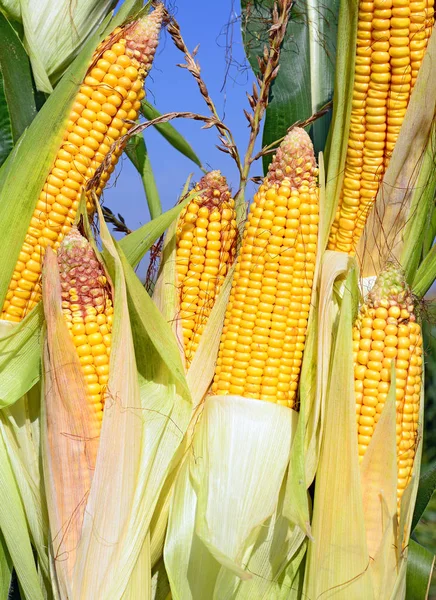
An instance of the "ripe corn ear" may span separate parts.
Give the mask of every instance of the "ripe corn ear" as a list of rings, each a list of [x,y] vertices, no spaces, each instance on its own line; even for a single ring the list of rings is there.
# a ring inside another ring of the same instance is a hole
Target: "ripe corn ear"
[[[398,473],[397,499],[399,503],[412,475],[417,441],[419,411],[423,365],[421,328],[417,321],[414,301],[401,270],[391,265],[380,275],[361,309],[353,332],[355,387],[359,459],[363,458],[383,409],[390,386],[392,362],[395,364],[396,374],[397,455]]]
[[[226,314],[213,386],[215,395],[236,395],[264,400],[296,408],[298,383],[304,348],[316,259],[319,214],[317,178],[317,170],[312,143],[304,130],[295,127],[284,139],[251,206],[235,271],[229,303]]]
[[[95,413],[98,421],[102,422],[105,393],[109,378],[109,363],[113,314],[112,295],[110,286],[107,281],[103,267],[97,259],[90,243],[79,232],[74,225],[59,247],[57,258],[61,282],[62,296],[62,312],[78,355],[87,390],[87,398]]]
[[[42,190],[36,206],[10,283],[1,315],[2,319],[20,322],[41,299],[41,264],[47,245],[56,249],[74,222],[82,190],[108,155],[111,145],[131,128],[132,124],[127,122],[136,120],[144,93],[143,82],[151,66],[156,47],[164,8],[160,5],[148,16],[117,29],[99,45],[71,110],[62,143]],[[113,153],[109,167],[102,173],[96,192],[98,197],[113,170],[120,154]],[[93,207],[89,197],[88,208]]]
[[[195,188],[200,194],[194,198],[182,212],[178,221],[176,239],[176,266],[178,286],[180,293],[180,317],[182,326],[186,366],[189,368],[197,348],[206,323],[229,269],[235,259],[237,230],[234,202],[230,195],[226,180],[219,171],[211,171],[202,178]]]
[[[379,186],[392,154],[434,23],[434,0],[362,0],[359,4],[359,10],[354,82],[349,135],[343,184],[336,215],[330,234],[328,248],[354,254],[368,215],[374,203]]]

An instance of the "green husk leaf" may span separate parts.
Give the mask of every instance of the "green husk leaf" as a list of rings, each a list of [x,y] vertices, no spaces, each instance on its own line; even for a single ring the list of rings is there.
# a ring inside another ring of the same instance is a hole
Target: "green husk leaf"
[[[121,239],[119,245],[126,257],[129,263],[132,267],[136,267],[140,261],[153,244],[177,217],[183,209],[192,199],[198,195],[198,192],[191,192],[186,198],[171,209]]]
[[[100,449],[90,497],[86,510],[92,514],[84,524],[90,548],[80,559],[80,567],[76,567],[76,585],[82,585],[92,597],[137,598],[141,593],[136,575],[133,579],[130,574],[136,565],[160,491],[170,466],[171,461],[188,425],[192,407],[185,382],[178,380],[178,372],[183,379],[183,373],[177,365],[178,352],[169,334],[169,328],[157,311],[150,313],[152,303],[122,253],[118,251],[108,232],[100,213],[100,223],[106,264],[114,280],[115,290],[126,287],[126,297],[130,312],[138,371],[134,379],[129,377],[131,387],[138,376],[140,404],[135,411],[136,402],[116,380],[126,381],[126,375],[123,371],[126,344],[120,344],[113,333],[112,354],[118,349],[120,364],[112,363],[109,386],[114,397],[120,399],[115,403],[117,412],[128,413],[132,430],[129,435],[120,435],[108,428],[118,427],[119,414],[106,425],[107,411],[106,407],[100,444],[106,439],[106,450]],[[118,445],[126,445],[126,440],[135,441],[139,452],[134,469],[131,460],[120,462],[116,456],[108,460],[107,452],[114,439],[120,440],[111,451],[119,456],[123,452]],[[92,533],[100,520],[106,527],[98,527],[118,543],[106,553]],[[101,564],[97,552],[111,570],[98,587],[91,580],[93,573],[92,564]],[[113,507],[108,507],[107,490],[109,485],[114,489],[114,476],[118,478],[118,473],[132,477],[132,485],[125,481],[117,486]],[[126,524],[118,536],[114,533],[113,520],[121,517]],[[158,343],[167,350],[166,363],[153,344]],[[120,322],[119,331],[131,330],[128,324]],[[89,505],[95,490],[94,507]],[[105,469],[99,482],[99,469]],[[144,300],[147,295],[148,304],[144,310]],[[120,510],[119,503],[124,502],[124,510]],[[125,300],[122,307],[127,317]],[[115,308],[122,298],[115,299]],[[117,393],[117,386],[123,391]],[[108,554],[114,554],[113,561]],[[86,578],[82,580],[84,569]]]
[[[25,514],[20,496],[9,461],[8,454],[2,436],[0,438],[0,528],[10,556],[18,577],[25,600],[43,600],[43,595],[39,583],[38,574],[36,570]]]
[[[353,93],[358,11],[359,0],[352,0],[340,3],[336,57],[336,68],[335,73],[332,122],[325,152],[327,172],[325,217],[328,224],[327,230],[323,232],[323,236],[320,240],[321,247],[325,248],[327,243],[329,230],[334,218],[342,186],[347,149],[351,111],[351,104]]]
[[[30,532],[32,543],[37,553],[41,582],[46,589],[50,587],[48,549],[48,520],[40,457],[40,402],[41,390],[38,383],[25,395],[12,405],[0,411],[0,428],[23,504]]]
[[[52,92],[52,84],[57,81],[65,69],[78,53],[89,36],[93,34],[111,9],[115,4],[114,0],[77,0],[73,11],[69,0],[40,0],[36,3],[31,0],[21,0],[21,9],[24,28],[24,43],[30,58],[37,88],[42,91],[48,93]]]
[[[38,305],[21,323],[17,324],[5,321],[0,321],[0,408],[13,404],[34,386],[40,380],[41,343],[40,334],[43,321],[42,305]],[[20,376],[16,377],[18,372]]]
[[[41,190],[62,140],[68,115],[79,85],[88,66],[89,60],[99,38],[95,34],[90,39],[78,57],[71,66],[54,92],[41,109],[4,164],[0,172],[0,221],[3,225],[2,233],[3,253],[3,267],[0,274],[0,303],[3,305],[9,283],[35,207]],[[44,144],[40,145],[43,138]]]
[[[202,403],[213,378],[225,313],[231,288],[234,268],[231,268],[225,280],[207,321],[193,360],[186,376],[193,404],[193,414],[186,434],[183,443],[174,460],[171,475],[167,478],[158,503],[158,509],[153,517],[151,525],[152,565],[156,564],[162,554],[170,506],[170,498],[174,482],[182,463],[186,459],[199,415],[202,409]]]
[[[413,540],[410,540],[408,550],[406,585],[406,600],[426,600],[428,596],[435,559],[435,556],[425,548]]]
[[[436,139],[436,125],[434,122],[431,134],[428,140],[425,152],[416,182],[412,194],[409,215],[405,228],[404,235],[404,246],[401,254],[401,258],[400,262],[405,272],[407,281],[411,284],[417,271],[421,259],[425,236],[427,230],[430,223],[433,210],[436,187],[435,153]]]
[[[148,206],[151,218],[154,219],[163,213],[159,194],[150,161],[148,151],[146,147],[144,139],[142,135],[137,135],[130,138],[125,151],[127,155],[137,170],[141,178],[146,196]]]
[[[285,135],[289,126],[298,121],[307,119],[331,99],[333,92],[333,84],[337,23],[337,15],[339,8],[339,0],[333,0],[327,4],[324,0],[305,0],[292,6],[290,19],[281,52],[279,72],[271,87],[270,97],[266,115],[262,144],[267,145],[274,143]],[[268,44],[268,36],[271,25],[272,0],[263,0],[256,2],[249,0],[241,0],[243,14],[242,29],[245,50],[255,75],[259,74],[258,56],[263,56],[264,47]],[[316,151],[323,151],[330,121],[330,115],[325,115],[319,119],[313,127],[312,134]],[[265,174],[272,157],[268,155],[263,160]]]
[[[112,30],[119,25],[123,23],[129,19],[129,18],[133,18],[145,13],[149,10],[151,3],[149,0],[144,6],[143,0],[124,0],[119,9],[116,13],[112,18],[110,22],[109,29]]]
[[[412,524],[412,530],[413,532],[424,513],[427,506],[430,501],[433,494],[436,489],[436,463],[433,463],[420,477]]]
[[[0,597],[4,598],[8,598],[8,594],[10,586],[13,568],[12,564],[7,548],[4,538],[2,533],[0,531]]]
[[[422,262],[413,279],[412,288],[414,293],[419,298],[423,298],[433,284],[436,278],[436,245],[433,246]]]
[[[171,509],[164,556],[174,598],[219,597],[211,595],[220,566],[246,580],[252,577],[245,569],[247,554],[261,532],[263,523],[275,512],[288,461],[291,442],[298,418],[297,413],[285,407],[235,396],[215,396],[206,399],[203,412],[194,436],[192,449],[177,478]],[[220,592],[216,586],[215,595]]]
[[[198,167],[202,168],[202,164],[189,143],[185,139],[171,123],[163,123],[155,125],[155,127],[164,138],[177,150],[195,163]],[[146,119],[151,120],[157,117],[161,116],[161,114],[151,103],[144,99],[141,104],[141,112]]]
[[[21,11],[20,0],[0,0],[0,6],[7,17],[13,20],[19,21],[21,18]]]
[[[36,116],[36,110],[29,59],[23,46],[16,32],[2,12],[0,12],[0,35],[2,42],[0,46],[0,67],[4,82],[4,94],[6,98],[13,140],[15,143]]]
[[[374,598],[368,566],[369,558],[366,544],[355,426],[354,373],[352,357],[353,291],[357,286],[356,272],[352,268],[340,290],[342,297],[339,319],[334,337],[334,346],[330,349],[331,341],[324,340],[325,347],[323,351],[326,358],[331,354],[329,373],[326,390],[323,434],[316,479],[312,526],[313,541],[309,541],[303,592],[311,598],[319,597],[344,599],[352,597],[369,599]]]
[[[392,156],[377,195],[375,205],[371,211],[357,249],[357,254],[362,260],[362,276],[366,277],[377,274],[388,259],[400,259],[404,247],[405,235],[408,230],[405,226],[411,215],[410,210],[414,188],[416,188],[421,167],[426,162],[425,151],[430,138],[436,112],[436,80],[433,76],[433,70],[436,59],[436,36],[433,32],[421,65],[416,82]]]

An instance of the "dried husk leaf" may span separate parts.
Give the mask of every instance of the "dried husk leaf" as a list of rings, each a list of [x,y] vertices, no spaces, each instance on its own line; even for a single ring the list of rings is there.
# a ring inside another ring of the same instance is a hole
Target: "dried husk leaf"
[[[340,291],[342,295],[339,318],[332,348],[330,336],[321,338],[327,346],[324,350],[325,357],[331,357],[328,378],[321,365],[321,377],[325,398],[324,411],[324,425],[315,488],[312,527],[313,542],[309,540],[303,593],[312,599],[317,597],[345,599],[354,598],[374,599],[370,576],[368,571],[369,559],[366,541],[355,423],[354,372],[352,356],[353,294],[352,290],[357,288],[356,274],[352,268]],[[329,330],[330,313],[324,329]],[[338,310],[332,306],[330,312]],[[321,336],[325,333],[321,328]]]
[[[361,271],[363,276],[377,275],[387,260],[394,258],[399,259],[403,249],[405,227],[409,217],[409,211],[413,195],[413,190],[416,185],[430,133],[436,114],[436,79],[434,75],[434,66],[436,59],[436,35],[433,30],[426,50],[400,132],[390,161],[377,195],[375,205],[371,211],[356,252],[362,264]]]
[[[86,397],[86,387],[77,352],[67,328],[62,311],[60,278],[56,256],[48,247],[45,258],[43,272],[43,298],[47,327],[44,348],[44,390],[41,425],[44,478],[49,513],[51,552],[55,561],[60,594],[65,598],[73,596],[72,577],[81,535],[82,525],[96,462],[99,425],[95,412]]]

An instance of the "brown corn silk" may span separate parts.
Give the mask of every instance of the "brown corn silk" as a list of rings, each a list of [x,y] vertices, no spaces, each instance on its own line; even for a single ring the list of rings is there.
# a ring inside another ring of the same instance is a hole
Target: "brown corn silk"
[[[143,83],[152,63],[156,48],[163,15],[163,6],[159,4],[151,14],[115,30],[97,48],[69,115],[63,140],[38,200],[10,283],[1,315],[2,319],[19,322],[28,314],[41,298],[41,265],[45,250],[49,246],[57,250],[64,236],[70,229],[74,221],[82,191],[108,156],[112,144],[121,136],[127,133],[138,116],[141,101],[144,96]],[[118,150],[111,155],[108,167],[104,169],[94,191],[98,197],[114,169],[120,154]],[[92,198],[88,192],[88,209],[92,209]]]
[[[58,253],[58,261],[62,292],[62,310],[65,321],[77,352],[86,384],[88,400],[101,424],[103,416],[104,397],[109,377],[109,361],[113,315],[112,294],[103,267],[97,259],[90,243],[74,226],[61,243]]]
[[[194,198],[182,212],[177,225],[176,240],[176,260],[177,282],[180,295],[180,311],[178,317],[181,321],[184,346],[186,367],[189,368],[199,343],[203,331],[226,276],[235,259],[237,230],[235,209],[225,177],[218,171],[211,171],[202,178],[195,188],[200,194]]]
[[[47,330],[44,348],[44,394],[42,427],[44,476],[50,523],[50,541],[56,569],[64,572],[59,579],[59,586],[65,586],[70,579],[75,562],[85,510],[96,463],[103,411],[103,400],[108,380],[112,314],[111,290],[102,267],[88,241],[74,227],[61,243],[57,258],[51,248],[45,255],[43,275],[44,308]],[[64,588],[62,597],[69,597],[69,590]]]
[[[296,409],[298,384],[304,348],[316,261],[319,216],[317,170],[312,143],[304,129],[294,128],[284,139],[269,168],[269,172],[254,198],[245,227],[240,254],[237,260],[230,298],[226,314],[212,390],[217,395],[235,395],[265,400]]]
[[[354,81],[349,136],[344,171],[344,178],[337,211],[330,233],[328,248],[354,254],[393,151],[434,24],[434,0],[371,0],[359,2],[359,9]]]
[[[353,332],[355,386],[359,460],[362,461],[384,407],[390,385],[392,364],[395,364],[396,380],[396,418],[398,475],[397,492],[398,506],[412,475],[417,442],[419,411],[422,381],[423,363],[422,335],[420,326],[417,321],[415,303],[401,270],[390,264],[380,275],[360,310]]]

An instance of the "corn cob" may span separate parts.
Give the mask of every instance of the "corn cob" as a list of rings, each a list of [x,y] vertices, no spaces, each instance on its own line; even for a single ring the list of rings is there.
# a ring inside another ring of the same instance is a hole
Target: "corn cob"
[[[133,121],[137,118],[141,100],[144,96],[143,82],[151,66],[156,47],[164,8],[160,5],[149,16],[117,29],[99,45],[71,110],[63,140],[51,170],[47,178],[34,211],[8,290],[1,318],[19,323],[41,298],[41,265],[46,246],[52,246],[56,251],[63,237],[70,229],[75,217],[82,190],[108,155],[112,143],[126,133],[133,125],[126,120]],[[96,192],[98,197],[114,168],[120,153],[113,153],[109,168],[103,172]]]
[[[395,361],[396,375],[397,453],[398,475],[397,497],[399,502],[412,474],[417,438],[419,411],[423,364],[421,327],[417,322],[413,298],[400,269],[390,265],[379,276],[360,311],[353,333],[355,377],[356,415],[358,430],[359,460],[363,458],[383,409],[390,386],[391,370],[392,362]]]
[[[312,143],[303,129],[295,128],[284,139],[251,206],[235,271],[229,303],[226,314],[213,386],[213,392],[218,395],[234,394],[268,401],[295,408],[299,375],[302,361],[315,267],[319,214],[318,203],[317,172]]]
[[[193,199],[182,212],[177,227],[176,269],[180,294],[180,317],[183,332],[186,366],[190,366],[206,323],[227,273],[235,258],[237,232],[234,205],[225,179],[219,171],[211,171],[202,178],[194,189],[202,193]]]
[[[354,84],[348,144],[343,185],[335,218],[330,235],[328,248],[354,254],[368,215],[376,197],[379,186],[392,154],[434,23],[434,0],[362,0],[359,4],[359,13]]]
[[[57,258],[61,282],[63,314],[78,355],[86,385],[88,402],[93,406],[98,421],[102,421],[105,392],[109,377],[109,362],[113,313],[111,291],[102,266],[97,259],[90,243],[79,232],[74,225],[60,245]]]

